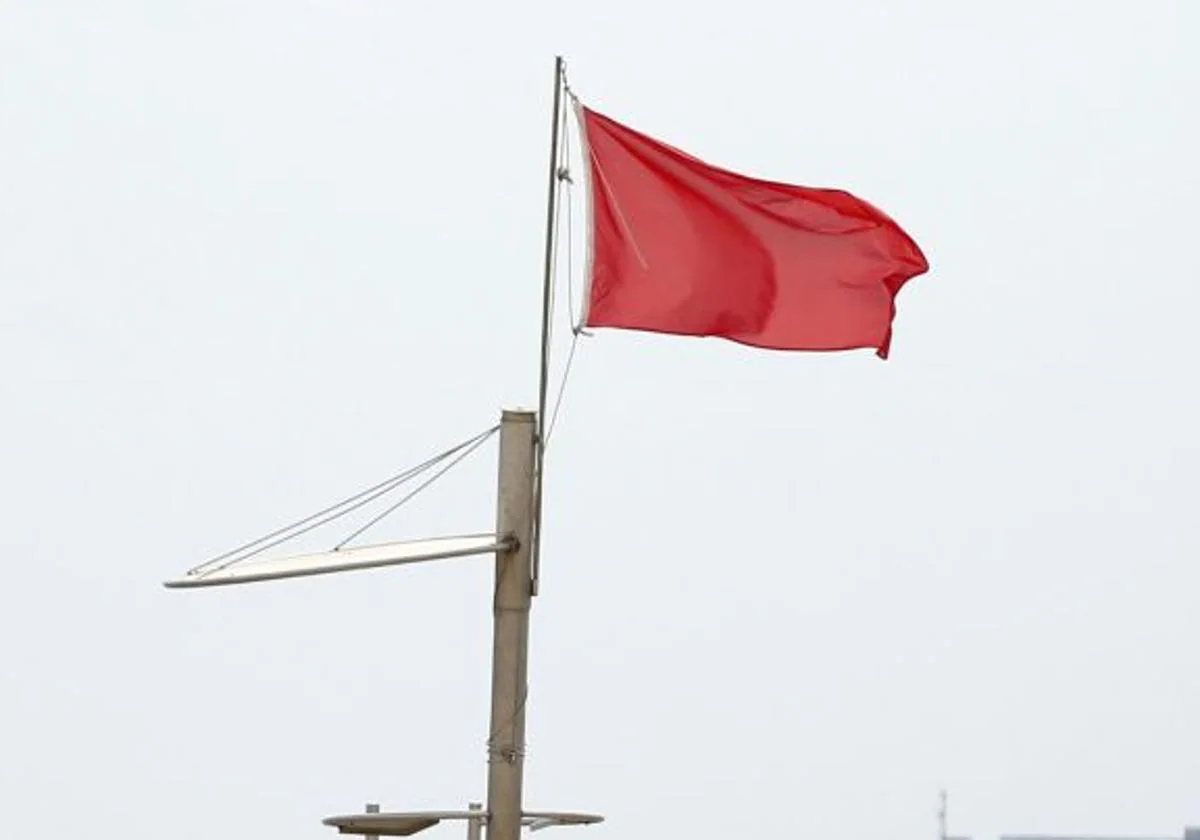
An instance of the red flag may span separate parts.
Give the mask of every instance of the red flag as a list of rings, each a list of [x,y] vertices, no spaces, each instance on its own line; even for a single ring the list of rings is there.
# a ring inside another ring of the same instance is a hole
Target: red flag
[[[793,350],[836,350],[874,347],[881,358],[888,356],[896,295],[906,281],[929,269],[917,244],[885,213],[847,192],[767,182],[718,169],[576,103],[583,131],[591,194],[592,236],[584,325],[698,336],[716,336],[758,347]]]

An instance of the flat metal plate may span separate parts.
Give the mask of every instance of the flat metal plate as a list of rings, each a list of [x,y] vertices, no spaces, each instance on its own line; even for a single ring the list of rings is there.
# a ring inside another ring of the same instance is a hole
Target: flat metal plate
[[[366,814],[352,817],[334,817],[324,820],[324,824],[337,828],[340,834],[384,836],[409,836],[438,824],[440,819],[428,816],[406,815]]]
[[[486,820],[487,812],[476,810],[461,811],[442,811],[395,813],[367,813],[328,817],[322,823],[338,829],[339,833],[355,835],[408,836],[433,826],[444,820]],[[522,823],[532,830],[557,826],[587,825],[602,822],[604,818],[598,815],[566,812],[523,812]]]
[[[279,557],[256,557],[221,568],[193,573],[163,583],[167,588],[190,588],[238,584],[367,569],[449,558],[492,553],[507,547],[507,541],[494,534],[486,534],[397,542],[325,552]]]
[[[560,825],[585,825],[603,822],[603,816],[592,814],[568,812],[546,812],[542,811],[530,812],[523,812],[523,819],[527,822],[539,822],[552,823]]]
[[[341,834],[394,836],[408,836],[433,826],[444,820],[462,820],[482,817],[483,811],[441,811],[435,812],[390,813],[369,813],[335,816],[324,819],[322,824],[336,828]]]

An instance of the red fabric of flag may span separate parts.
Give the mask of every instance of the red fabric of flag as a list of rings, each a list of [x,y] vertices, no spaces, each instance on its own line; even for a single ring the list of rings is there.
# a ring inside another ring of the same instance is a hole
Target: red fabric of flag
[[[584,325],[696,336],[716,336],[761,348],[817,351],[874,348],[882,359],[888,356],[897,293],[905,282],[929,269],[920,248],[891,218],[870,204],[846,192],[769,182],[718,169],[576,103],[584,137],[591,196],[592,236]]]

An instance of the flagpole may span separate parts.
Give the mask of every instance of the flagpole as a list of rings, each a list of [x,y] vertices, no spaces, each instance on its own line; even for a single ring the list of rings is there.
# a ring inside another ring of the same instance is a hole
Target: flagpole
[[[533,513],[536,418],[530,411],[503,411],[500,434],[496,532],[514,538],[513,547],[496,553],[493,607],[493,641],[491,707],[488,744],[487,805],[487,840],[519,840],[523,814],[523,772],[524,768],[529,626],[532,586]]]
[[[535,462],[535,483],[533,521],[534,537],[532,549],[532,594],[536,595],[539,582],[542,509],[544,478],[544,461],[547,426],[546,412],[550,355],[550,341],[552,312],[555,228],[557,205],[557,186],[559,166],[559,150],[564,64],[563,56],[556,56],[555,62],[550,153],[549,158],[544,263],[540,364]]]

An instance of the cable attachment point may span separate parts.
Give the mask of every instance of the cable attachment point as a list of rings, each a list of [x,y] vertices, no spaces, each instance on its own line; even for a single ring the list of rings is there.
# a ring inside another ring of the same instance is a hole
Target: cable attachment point
[[[517,746],[497,746],[489,745],[488,753],[489,759],[489,763],[497,763],[514,764],[526,757],[524,750]]]
[[[571,176],[569,168],[565,166],[558,168],[556,175],[559,181],[573,185],[574,183]]]

